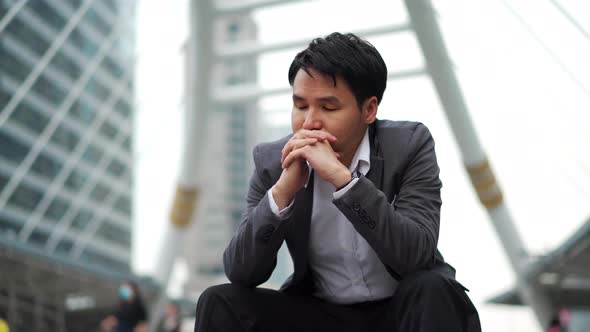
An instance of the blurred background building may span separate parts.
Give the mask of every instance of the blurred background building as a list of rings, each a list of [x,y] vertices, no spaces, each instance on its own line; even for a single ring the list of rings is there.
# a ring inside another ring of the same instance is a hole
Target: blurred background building
[[[134,105],[135,3],[131,1],[21,1],[1,0],[0,5],[0,308],[6,314],[13,331],[90,331],[96,329],[98,319],[116,303],[116,290],[121,279],[135,279],[131,272],[131,244],[133,192],[132,181],[134,169],[132,152]],[[152,293],[157,289],[148,280]]]
[[[246,204],[245,200],[250,176],[253,170],[252,157],[252,149],[256,143],[276,139],[283,136],[291,127],[271,127],[262,125],[258,115],[258,102],[256,98],[242,97],[249,91],[257,91],[261,88],[258,83],[258,56],[254,54],[246,57],[229,57],[216,61],[210,82],[211,89],[219,98],[215,99],[207,119],[207,141],[202,155],[207,159],[207,166],[200,179],[205,189],[199,213],[196,217],[194,225],[190,228],[182,256],[187,263],[189,274],[187,283],[184,287],[186,294],[198,294],[211,284],[226,282],[221,257],[226,246],[241,220]],[[241,13],[230,13],[217,17],[210,32],[215,49],[230,49],[246,45],[257,44],[257,26],[249,10]],[[272,286],[279,286],[289,274],[289,259],[281,261],[271,281]],[[228,6],[240,6],[241,0],[227,0],[219,3]]]
[[[201,181],[206,189],[199,207],[203,210],[194,226],[190,230],[184,253],[190,272],[189,284],[187,288],[195,292],[215,282],[219,282],[225,278],[221,256],[234,230],[241,220],[241,215],[246,205],[244,199],[252,167],[250,160],[252,148],[258,140],[257,116],[250,116],[256,114],[257,106],[256,101],[232,103],[216,103],[208,113],[207,140],[203,153],[209,166],[203,174]],[[238,59],[216,64],[210,84],[214,89],[238,90],[245,86],[257,86],[257,58]],[[257,27],[250,15],[228,15],[218,19],[210,31],[215,48],[245,43],[254,43],[257,39]]]

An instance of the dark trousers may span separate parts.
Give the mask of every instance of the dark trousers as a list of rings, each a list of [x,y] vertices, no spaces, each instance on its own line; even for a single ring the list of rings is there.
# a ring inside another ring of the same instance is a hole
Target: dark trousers
[[[344,332],[348,331],[363,332],[423,332],[438,331],[461,332],[481,332],[478,313],[461,285],[453,279],[433,271],[421,271],[408,276],[400,282],[393,297],[378,301],[347,305],[332,304],[310,296],[291,296],[278,291],[260,288],[250,289],[230,284],[221,285],[210,287],[199,297],[196,312],[195,332],[279,331],[284,332],[333,331]]]

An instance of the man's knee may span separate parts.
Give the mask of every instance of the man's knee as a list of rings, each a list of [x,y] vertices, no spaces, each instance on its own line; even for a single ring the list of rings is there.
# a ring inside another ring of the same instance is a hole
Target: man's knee
[[[239,296],[248,290],[242,287],[231,284],[222,284],[209,287],[199,296],[197,304],[197,311],[199,311],[200,307],[207,306],[207,305],[216,304],[221,301],[229,301],[233,298]]]
[[[468,297],[463,286],[452,278],[435,271],[419,271],[406,276],[399,284],[394,296],[395,306],[398,319],[409,326],[414,322],[421,321],[428,326],[425,330],[474,331],[481,331],[477,311]],[[440,326],[447,326],[448,328],[440,330]],[[425,322],[422,317],[429,317]],[[400,330],[416,330],[410,328]]]
[[[450,289],[455,289],[455,288],[450,279],[446,276],[437,272],[428,270],[422,270],[410,274],[400,281],[397,291],[400,292],[411,292],[413,293],[418,292],[424,294],[434,294],[446,291]]]
[[[240,323],[235,320],[236,315],[232,312],[237,308],[236,304],[240,296],[250,290],[231,284],[223,284],[209,287],[200,295],[197,303],[196,310],[195,331],[199,332],[218,331],[235,331],[240,330]]]
[[[458,282],[452,278],[438,272],[432,271],[425,270],[418,271],[408,275],[399,283],[394,296],[404,302],[415,302],[427,307],[432,306],[444,306],[449,308],[447,309],[462,307],[473,307],[466,293],[466,289]]]
[[[217,298],[222,294],[227,293],[226,289],[232,284],[220,284],[222,285],[217,285],[211,286],[206,289],[201,294],[198,299],[198,302],[206,302]]]

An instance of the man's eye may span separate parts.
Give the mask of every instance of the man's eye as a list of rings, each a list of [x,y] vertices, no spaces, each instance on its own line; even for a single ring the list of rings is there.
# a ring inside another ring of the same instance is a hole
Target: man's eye
[[[337,107],[331,106],[323,106],[323,109],[329,111],[334,111],[338,109]]]
[[[308,106],[306,105],[295,105],[296,108],[300,110],[304,110],[308,108]]]

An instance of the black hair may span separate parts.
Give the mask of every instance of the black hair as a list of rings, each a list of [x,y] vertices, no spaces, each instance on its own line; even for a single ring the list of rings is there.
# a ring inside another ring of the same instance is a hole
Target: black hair
[[[288,74],[289,83],[292,87],[297,72],[301,69],[312,76],[308,69],[313,69],[332,78],[336,86],[336,77],[340,77],[347,82],[355,98],[360,110],[365,99],[375,96],[380,104],[386,87],[387,77],[387,68],[383,59],[375,47],[368,42],[351,33],[344,34],[335,32],[323,38],[313,39],[306,49],[297,54],[290,66]]]

